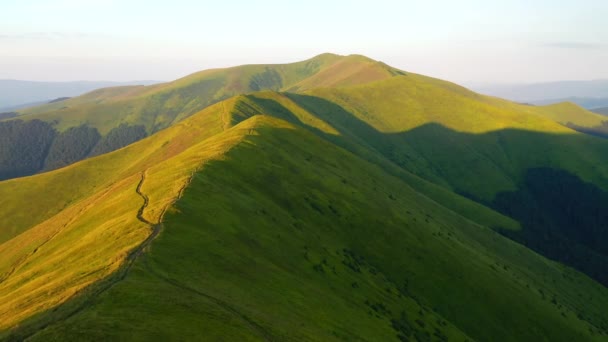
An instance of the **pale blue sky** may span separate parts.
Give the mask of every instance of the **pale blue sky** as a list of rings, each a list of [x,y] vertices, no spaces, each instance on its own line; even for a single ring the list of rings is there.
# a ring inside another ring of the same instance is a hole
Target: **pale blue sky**
[[[608,78],[608,0],[569,1],[527,0],[490,1],[466,0],[455,1],[337,0],[280,1],[272,0],[248,1],[130,0],[0,0],[0,78],[36,80],[124,80],[147,79],[169,80],[206,68],[249,63],[270,63],[302,60],[323,52],[364,54],[402,69],[467,84],[485,82],[529,82],[559,80]]]

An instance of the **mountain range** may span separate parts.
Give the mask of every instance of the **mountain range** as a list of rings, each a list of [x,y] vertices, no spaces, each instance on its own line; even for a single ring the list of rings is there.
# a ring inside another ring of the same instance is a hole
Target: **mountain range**
[[[0,79],[0,112],[7,112],[19,109],[43,104],[58,98],[77,96],[96,89],[104,87],[139,84],[144,85],[159,83],[158,81],[144,81],[122,82],[100,81],[87,81],[53,82],[29,81],[18,80]]]
[[[589,81],[567,81],[549,82],[525,84],[499,84],[473,85],[472,89],[481,93],[508,99],[513,101],[538,105],[545,105],[563,102],[571,102],[588,109],[591,109],[608,106],[608,80],[593,80]]]
[[[608,115],[608,107],[603,107],[601,108],[597,108],[593,109],[593,112],[604,115]]]
[[[363,56],[324,54],[299,63],[243,66],[203,71],[169,83],[99,89],[88,94],[19,111],[0,123],[0,172],[0,294],[0,340],[199,340],[330,341],[334,340],[397,341],[538,341],[605,341],[608,337],[608,164],[601,161],[608,155],[608,140],[589,132],[603,125],[605,117],[570,103],[533,106],[481,95],[452,83],[400,70]]]

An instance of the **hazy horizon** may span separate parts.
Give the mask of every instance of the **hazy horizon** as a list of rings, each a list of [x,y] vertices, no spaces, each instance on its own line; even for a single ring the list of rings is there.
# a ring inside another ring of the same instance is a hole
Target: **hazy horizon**
[[[572,2],[538,1],[532,4],[521,1],[497,4],[474,0],[455,3],[446,1],[427,3],[387,0],[374,1],[312,1],[296,6],[281,1],[267,0],[254,3],[238,1],[204,4],[194,1],[173,1],[170,6],[148,1],[84,0],[27,0],[1,6],[4,18],[0,24],[0,79],[43,81],[123,81],[150,80],[169,81],[200,70],[244,64],[285,63],[307,59],[324,52],[343,54],[362,54],[404,70],[449,80],[463,84],[506,83],[532,83],[571,80],[608,79],[608,26],[604,24],[603,14],[608,13],[608,3],[597,0]]]

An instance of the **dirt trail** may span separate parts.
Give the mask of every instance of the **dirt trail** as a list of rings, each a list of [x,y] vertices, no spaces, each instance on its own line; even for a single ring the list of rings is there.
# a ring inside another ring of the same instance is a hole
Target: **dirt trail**
[[[37,323],[33,323],[31,327],[20,332],[18,331],[13,334],[8,336],[8,340],[22,341],[30,337],[52,325],[60,321],[64,321],[75,315],[93,303],[94,300],[102,293],[110,289],[119,282],[124,279],[132,267],[135,261],[150,244],[160,232],[161,228],[161,223],[153,224],[142,216],[149,203],[149,197],[142,193],[141,189],[146,178],[147,169],[141,173],[141,178],[136,188],[136,193],[142,197],[143,202],[136,215],[138,220],[152,227],[152,231],[148,237],[138,246],[128,254],[123,265],[113,274],[91,286],[82,289],[73,295],[72,299],[56,308],[57,316],[47,321],[42,321]],[[186,182],[184,189],[188,184]]]
[[[60,321],[64,321],[77,314],[93,303],[95,299],[121,281],[125,279],[135,262],[147,249],[155,238],[159,235],[163,227],[162,222],[166,208],[162,212],[158,223],[152,223],[144,217],[144,213],[149,204],[149,197],[142,190],[147,174],[147,170],[141,172],[141,177],[135,192],[142,198],[143,202],[136,215],[138,220],[150,226],[152,230],[149,236],[127,256],[125,262],[117,272],[87,288],[83,289],[73,296],[73,303],[66,303],[63,308],[64,312],[60,314],[61,308],[55,312],[59,314],[50,320],[33,324],[30,328],[7,337],[10,340],[24,340]],[[260,325],[226,302],[222,300],[180,283],[173,279],[163,276],[150,267],[146,259],[144,266],[146,270],[159,279],[181,289],[203,297],[217,305],[230,314],[238,318],[256,334],[265,341],[273,341],[272,335]],[[185,189],[191,182],[194,176],[194,172],[179,191],[175,201],[181,198]]]
[[[226,131],[229,127],[228,117],[229,117],[228,111],[227,111],[225,102],[222,102],[222,112],[220,116],[222,121],[223,129],[223,131]]]

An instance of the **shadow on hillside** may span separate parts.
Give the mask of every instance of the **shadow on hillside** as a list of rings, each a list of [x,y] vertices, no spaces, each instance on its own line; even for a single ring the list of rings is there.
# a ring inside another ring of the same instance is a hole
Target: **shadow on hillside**
[[[608,194],[595,184],[608,188],[608,180],[597,159],[608,155],[608,144],[603,140],[580,134],[565,135],[510,129],[474,134],[455,131],[439,124],[427,124],[405,132],[395,133],[380,132],[339,105],[318,97],[288,93],[291,100],[337,130],[340,135],[328,134],[304,123],[277,101],[248,96],[268,113],[308,129],[317,135],[385,169],[389,174],[400,177],[392,168],[395,166],[455,192],[513,218],[522,224],[523,230],[513,231],[497,228],[502,234],[552,259],[576,268],[608,286]],[[585,177],[594,183],[583,182],[578,175]]]

